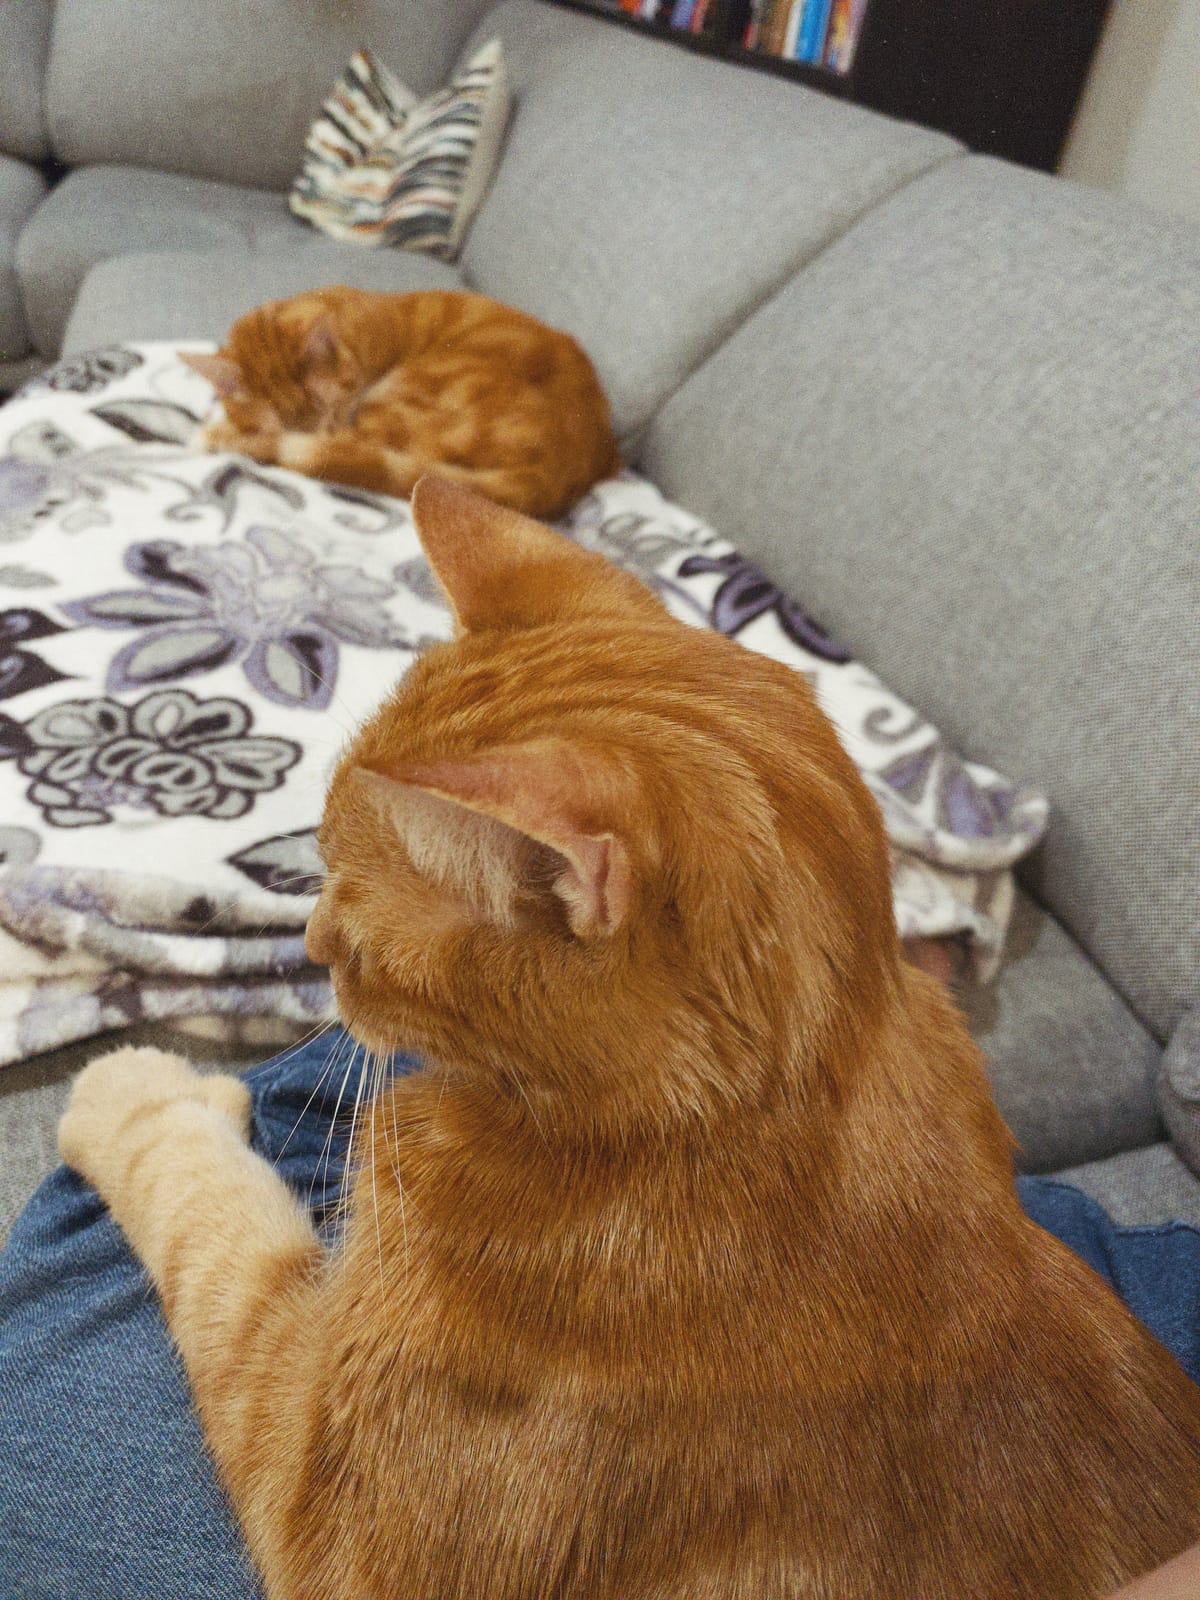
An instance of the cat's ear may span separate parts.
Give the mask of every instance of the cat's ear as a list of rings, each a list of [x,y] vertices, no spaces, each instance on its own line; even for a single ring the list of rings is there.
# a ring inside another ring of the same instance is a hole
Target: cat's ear
[[[222,399],[244,392],[244,381],[240,367],[230,358],[220,353],[194,352],[182,351],[179,356],[182,362],[208,381]]]
[[[339,352],[338,342],[329,318],[323,315],[313,321],[304,338],[303,351],[306,364],[316,369],[331,369],[336,365]]]
[[[563,741],[547,739],[496,750],[470,760],[413,762],[358,770],[388,805],[417,865],[436,863],[440,845],[457,856],[457,869],[490,878],[488,900],[502,900],[504,887],[496,882],[496,875],[511,874],[510,892],[529,857],[511,848],[511,840],[462,832],[468,816],[551,851],[551,890],[564,904],[573,934],[585,940],[611,936],[627,921],[634,895],[630,852],[624,840],[601,822],[598,804],[612,806],[618,788],[613,778]],[[435,798],[450,810],[414,812],[405,805],[405,793]]]
[[[335,411],[346,399],[346,382],[343,370],[344,354],[329,318],[321,314],[314,320],[305,334],[302,347],[303,365],[303,384],[310,397],[327,412]]]
[[[597,553],[585,550],[545,525],[433,473],[425,473],[413,488],[412,507],[416,530],[436,576],[448,598],[458,625],[465,631],[528,627],[579,616],[616,615],[663,619],[664,609],[650,591]]]

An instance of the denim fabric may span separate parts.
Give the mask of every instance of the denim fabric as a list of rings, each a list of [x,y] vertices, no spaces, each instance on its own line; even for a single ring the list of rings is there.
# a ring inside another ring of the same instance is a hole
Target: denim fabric
[[[10,1600],[258,1600],[262,1592],[244,1561],[234,1522],[211,1468],[183,1378],[155,1301],[133,1257],[93,1191],[62,1168],[36,1192],[0,1257],[0,1597]],[[1018,1188],[1028,1214],[1075,1249],[1118,1290],[1196,1379],[1200,1379],[1200,1232],[1185,1226],[1117,1229],[1097,1205],[1078,1191],[1050,1180],[1021,1179]],[[248,1074],[254,1092],[253,1143],[326,1223],[338,1195],[351,1110],[362,1069],[360,1057],[340,1031],[319,1039]]]
[[[1173,1354],[1194,1382],[1200,1383],[1200,1230],[1180,1221],[1153,1226],[1117,1226],[1097,1202],[1073,1186],[1047,1178],[1021,1178],[1017,1180],[1018,1195],[1028,1216],[1071,1248],[1112,1286],[1133,1312]]]
[[[143,1273],[96,1194],[73,1173],[61,1167],[43,1183],[16,1224],[0,1261],[0,1598],[11,1600],[255,1600],[262,1592],[241,1553],[240,1538],[206,1452],[179,1362]],[[254,1094],[252,1144],[311,1205],[319,1221],[337,1203],[350,1116],[364,1061],[340,1029],[247,1074]]]

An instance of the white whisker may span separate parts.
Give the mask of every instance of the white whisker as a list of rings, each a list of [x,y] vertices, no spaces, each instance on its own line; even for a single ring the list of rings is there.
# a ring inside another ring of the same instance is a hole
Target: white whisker
[[[291,1141],[321,1088],[332,1070],[332,1063],[338,1052],[339,1045],[332,1044],[312,1090],[280,1149],[277,1153],[273,1164],[278,1164],[282,1159]],[[294,1050],[288,1054],[295,1054]]]
[[[349,1061],[339,1087],[334,1108],[318,1160],[314,1168],[308,1194],[309,1209],[311,1210],[313,1192],[323,1161],[325,1165],[325,1177],[322,1182],[321,1206],[323,1213],[326,1209],[326,1193],[328,1173],[328,1161],[332,1146],[332,1141],[346,1086],[359,1046],[347,1035],[343,1035],[334,1056],[340,1056],[348,1041],[351,1046]]]
[[[316,1040],[322,1033],[335,1026],[335,1019],[330,1019],[311,1028],[292,1046],[284,1054],[273,1057],[268,1061],[247,1070],[242,1076],[248,1080],[270,1067],[280,1067],[302,1049]]]

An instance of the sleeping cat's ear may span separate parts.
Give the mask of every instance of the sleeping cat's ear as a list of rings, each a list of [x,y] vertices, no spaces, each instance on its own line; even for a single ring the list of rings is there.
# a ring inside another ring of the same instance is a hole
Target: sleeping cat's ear
[[[313,321],[305,334],[301,348],[302,358],[303,385],[308,394],[325,413],[335,413],[348,398],[348,375],[345,369],[344,352],[338,341],[333,325],[327,316],[321,314]]]
[[[237,363],[222,353],[192,352],[180,352],[180,360],[210,383],[220,397],[225,398],[244,392],[244,382],[242,373]]]
[[[338,342],[329,318],[325,316],[318,316],[312,323],[304,337],[303,352],[306,363],[312,367],[326,369],[335,367],[338,354]]]
[[[597,804],[615,800],[616,780],[563,741],[547,739],[497,750],[463,761],[407,762],[383,770],[361,767],[357,771],[384,804],[414,864],[438,881],[455,881],[481,903],[498,910],[511,903],[529,869],[530,851],[520,843],[542,847],[553,893],[563,902],[573,934],[584,940],[612,935],[626,922],[631,906],[633,881],[629,851],[623,840],[598,821]]]
[[[583,549],[548,527],[434,473],[425,473],[413,489],[412,507],[417,533],[436,576],[450,602],[457,623],[463,631],[528,627],[581,616],[613,615],[663,620],[663,607],[646,587],[595,552]]]

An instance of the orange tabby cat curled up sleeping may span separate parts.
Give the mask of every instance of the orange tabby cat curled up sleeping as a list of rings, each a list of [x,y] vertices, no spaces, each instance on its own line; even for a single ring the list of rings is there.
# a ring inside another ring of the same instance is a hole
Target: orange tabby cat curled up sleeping
[[[482,295],[453,291],[383,294],[333,286],[262,305],[236,321],[217,355],[183,353],[180,358],[212,383],[221,400],[221,412],[201,429],[198,441],[206,450],[235,452],[324,479],[407,497],[421,474],[431,467],[506,506],[549,519],[564,514],[592,484],[620,469],[607,401],[591,362],[573,338]]]
[[[428,651],[350,746],[332,779],[320,841],[330,872],[307,935],[313,958],[331,963],[342,1018],[372,1051],[417,1047],[430,1065],[380,1092],[369,1118],[342,1252],[326,1257],[302,1208],[245,1141],[246,1090],[152,1051],[120,1051],[84,1071],[59,1131],[63,1156],[98,1186],[156,1283],[221,1474],[273,1600],[1094,1600],[1200,1535],[1200,1393],[1089,1269],[1025,1217],[1014,1194],[1007,1138],[974,1048],[940,984],[900,961],[877,809],[800,675],[719,635],[676,623],[636,581],[535,523],[432,477],[414,495],[416,525],[457,618],[457,638]]]

